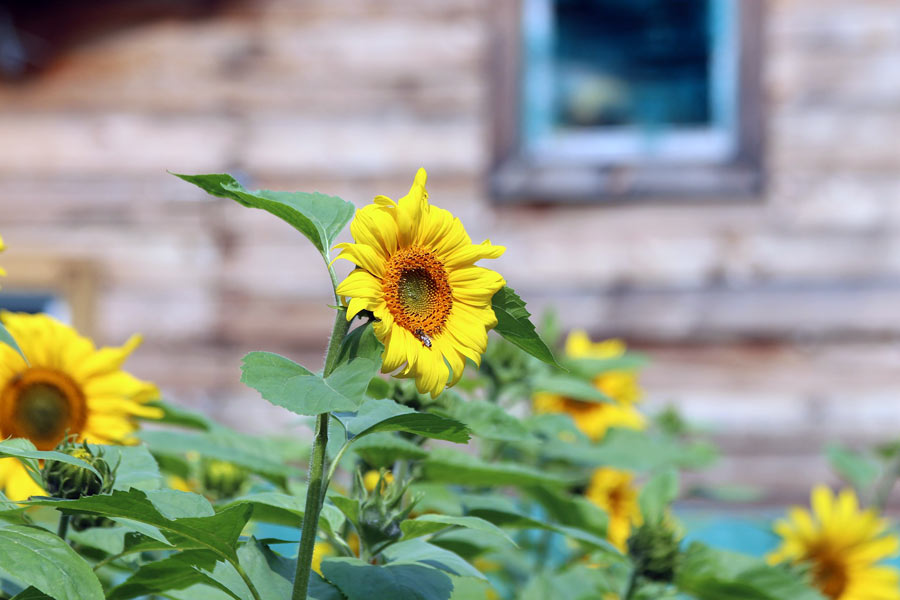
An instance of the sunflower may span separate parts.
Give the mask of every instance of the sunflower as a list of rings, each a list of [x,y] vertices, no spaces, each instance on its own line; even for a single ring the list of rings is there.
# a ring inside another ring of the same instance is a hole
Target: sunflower
[[[847,488],[836,496],[825,486],[817,486],[811,493],[812,513],[800,507],[791,508],[787,519],[779,520],[775,525],[774,530],[782,539],[782,545],[766,558],[772,564],[787,562],[808,565],[815,586],[827,597],[833,600],[900,600],[900,571],[894,568],[875,565],[881,560],[898,553],[898,536],[885,533],[889,524],[872,509],[860,510],[856,494]]]
[[[623,553],[626,549],[626,543],[631,531],[632,527],[641,525],[643,521],[638,501],[638,490],[633,484],[633,477],[630,473],[607,467],[595,469],[585,494],[588,499],[607,512],[609,520],[607,531],[607,539]]]
[[[640,391],[634,371],[608,371],[595,376],[592,380],[594,386],[613,401],[608,403],[584,401],[548,392],[537,392],[533,398],[533,406],[536,413],[565,413],[571,416],[579,430],[595,441],[603,438],[610,427],[617,427],[642,430],[646,427],[645,417],[633,406],[640,398]],[[625,345],[619,340],[609,340],[593,344],[584,331],[576,330],[568,336],[565,347],[567,356],[571,358],[585,358],[606,359],[619,358],[625,354]]]
[[[383,196],[376,197],[374,203],[358,210],[350,228],[356,243],[338,244],[339,257],[349,260],[357,266],[337,288],[338,295],[349,298],[347,317],[348,321],[364,309],[375,316],[374,333],[384,345],[382,372],[389,373],[402,369],[397,376],[413,378],[420,393],[430,393],[434,398],[448,385],[453,386],[462,375],[466,357],[478,365],[487,345],[487,333],[497,322],[491,303],[492,296],[506,283],[497,272],[473,265],[479,259],[500,257],[506,249],[486,241],[478,245],[473,244],[460,221],[448,211],[429,204],[425,188],[426,172],[420,168],[409,193],[397,202]]]
[[[3,312],[0,317],[22,350],[28,362],[8,346],[0,345],[0,438],[27,438],[40,450],[53,450],[67,433],[90,443],[133,443],[132,434],[136,429],[135,417],[159,418],[163,411],[145,404],[159,397],[157,388],[121,370],[121,366],[141,340],[135,335],[123,347],[96,349],[93,343],[70,327],[46,315],[33,315]],[[11,499],[19,500],[43,492],[30,478],[17,459],[0,459],[0,486]]]

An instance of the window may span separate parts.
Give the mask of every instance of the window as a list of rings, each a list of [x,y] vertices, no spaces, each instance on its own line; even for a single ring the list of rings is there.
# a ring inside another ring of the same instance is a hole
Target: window
[[[516,18],[520,31],[497,67],[510,73],[518,57],[518,77],[498,77],[496,108],[515,106],[515,118],[499,119],[494,186],[500,199],[563,200],[594,200],[619,196],[646,196],[748,194],[759,188],[761,125],[759,115],[758,64],[759,3],[734,0],[521,0]]]

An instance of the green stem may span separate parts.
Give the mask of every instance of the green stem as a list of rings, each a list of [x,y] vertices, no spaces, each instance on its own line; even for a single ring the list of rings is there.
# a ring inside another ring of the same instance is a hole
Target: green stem
[[[252,595],[255,600],[262,600],[260,595],[254,584],[243,568],[239,563],[233,562],[232,564],[237,572],[248,588]]]
[[[60,517],[58,528],[58,535],[61,539],[65,540],[67,533],[70,520],[70,515],[62,514]]]
[[[296,571],[291,600],[306,600],[319,519],[329,480],[324,480],[330,413],[323,413],[317,416],[316,433],[309,465],[309,476],[304,515],[299,546]],[[345,308],[338,308],[334,326],[326,354],[323,376],[326,377],[332,373],[336,365],[341,344],[349,328]]]
[[[639,569],[635,566],[630,576],[625,592],[623,596],[623,600],[632,600],[637,589],[638,588],[637,583],[639,573]]]

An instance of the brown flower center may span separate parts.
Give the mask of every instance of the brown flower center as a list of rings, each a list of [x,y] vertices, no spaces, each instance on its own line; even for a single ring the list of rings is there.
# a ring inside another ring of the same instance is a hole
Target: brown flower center
[[[396,323],[411,332],[427,347],[431,347],[431,338],[440,333],[452,308],[452,295],[446,271],[442,263],[430,252],[418,247],[409,247],[397,251],[388,261],[382,283],[386,303]]]
[[[827,555],[823,556],[821,555],[813,558],[813,563],[812,574],[816,587],[826,596],[831,599],[836,600],[841,597],[847,585],[847,571],[846,566],[842,560]]]
[[[86,424],[87,410],[84,394],[76,383],[67,375],[57,370],[41,367],[32,367],[14,377],[0,393],[0,432],[4,438],[9,437],[27,438],[40,450],[52,450],[67,433],[79,434]]]

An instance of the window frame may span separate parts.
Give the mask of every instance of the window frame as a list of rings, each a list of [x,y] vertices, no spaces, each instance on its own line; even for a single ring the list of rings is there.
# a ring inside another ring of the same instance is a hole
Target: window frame
[[[698,151],[677,161],[661,156],[646,161],[635,151],[615,155],[614,148],[629,141],[627,134],[616,141],[613,130],[602,135],[611,141],[605,157],[600,154],[594,137],[590,154],[578,148],[578,143],[542,154],[526,147],[522,130],[523,86],[524,11],[527,3],[550,0],[496,0],[492,3],[491,20],[492,39],[491,90],[492,132],[493,136],[490,184],[492,196],[499,203],[603,203],[636,199],[670,200],[675,199],[744,199],[758,195],[763,185],[762,151],[764,142],[761,80],[763,2],[734,0],[737,65],[737,76],[734,85],[735,114],[730,140],[718,140],[728,146],[730,156],[707,149],[716,148],[704,142],[694,146]],[[692,143],[690,131],[675,132],[669,143]]]

